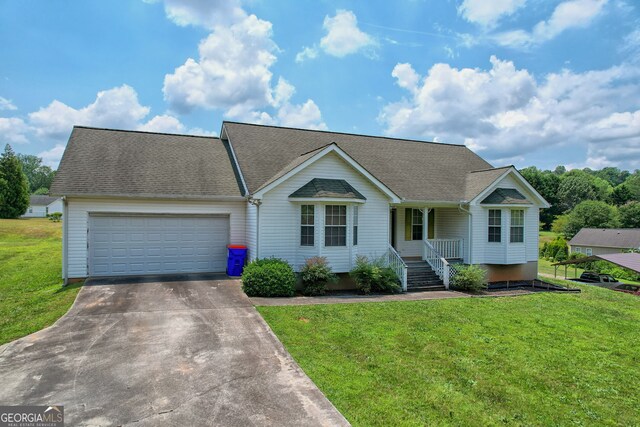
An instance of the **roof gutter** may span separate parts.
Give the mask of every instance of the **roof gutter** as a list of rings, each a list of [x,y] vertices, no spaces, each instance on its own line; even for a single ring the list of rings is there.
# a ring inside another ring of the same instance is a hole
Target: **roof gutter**
[[[116,193],[112,194],[71,193],[66,194],[58,194],[58,196],[65,198],[71,197],[78,198],[119,199],[130,199],[169,200],[196,201],[225,201],[234,202],[246,201],[246,196],[209,196],[187,195],[155,194],[146,193],[138,194],[120,194]]]

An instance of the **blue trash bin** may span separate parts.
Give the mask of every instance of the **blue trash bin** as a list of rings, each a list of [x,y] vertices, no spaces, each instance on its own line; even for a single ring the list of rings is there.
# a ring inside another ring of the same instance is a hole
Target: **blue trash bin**
[[[228,245],[228,251],[227,274],[230,276],[241,276],[245,262],[247,253],[247,247],[242,245]]]

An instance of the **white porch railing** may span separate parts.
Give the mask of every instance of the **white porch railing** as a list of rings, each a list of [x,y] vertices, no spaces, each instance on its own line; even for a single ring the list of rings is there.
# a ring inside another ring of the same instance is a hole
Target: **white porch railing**
[[[440,278],[443,282],[444,286],[449,289],[450,280],[454,277],[457,272],[441,254],[436,249],[428,240],[423,240],[423,248],[422,259],[426,261]]]
[[[386,261],[390,268],[394,270],[398,276],[401,282],[403,292],[407,292],[407,280],[408,270],[407,266],[403,260],[394,248],[389,244],[388,249],[386,256]]]
[[[461,259],[463,251],[461,239],[429,239],[428,241],[432,246],[436,252],[440,254],[443,258],[448,259]]]

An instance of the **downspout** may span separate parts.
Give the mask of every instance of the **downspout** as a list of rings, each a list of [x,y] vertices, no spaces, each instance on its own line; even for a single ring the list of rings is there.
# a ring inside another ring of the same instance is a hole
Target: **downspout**
[[[472,214],[470,210],[464,208],[462,204],[466,201],[460,201],[458,207],[459,210],[468,214],[468,260],[467,260],[469,264],[472,264]]]
[[[68,204],[66,196],[62,196],[63,208],[63,219],[62,217],[63,225],[63,234],[62,257],[62,270],[63,286],[66,286],[68,283],[68,268],[67,264],[68,260],[68,222]]]

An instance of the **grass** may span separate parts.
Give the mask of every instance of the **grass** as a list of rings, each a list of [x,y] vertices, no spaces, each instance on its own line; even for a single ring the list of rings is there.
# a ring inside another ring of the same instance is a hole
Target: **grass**
[[[80,284],[63,287],[61,276],[61,223],[54,223],[46,219],[32,218],[33,219],[0,220],[0,345],[34,332],[52,324],[68,310],[76,297]]]
[[[570,295],[546,293],[510,298],[481,298],[429,301],[274,307],[258,307],[259,311],[302,368],[353,425],[640,425],[640,366],[636,358],[640,343],[640,298],[586,285],[581,294]]]

